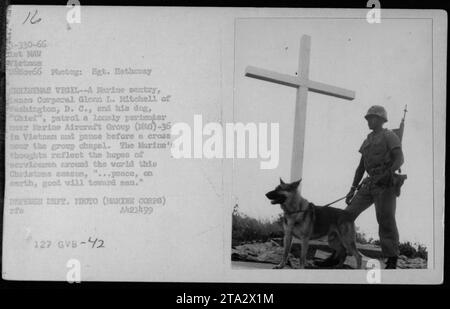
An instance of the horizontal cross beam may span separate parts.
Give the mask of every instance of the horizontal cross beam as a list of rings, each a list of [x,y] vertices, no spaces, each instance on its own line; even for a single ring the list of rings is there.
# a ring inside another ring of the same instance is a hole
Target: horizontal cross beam
[[[263,69],[252,66],[247,66],[245,74],[246,76],[279,84],[292,87],[298,88],[299,86],[303,86],[307,87],[309,91],[328,95],[344,99],[351,100],[355,99],[355,92],[350,90],[322,83],[309,80],[303,78],[275,72],[270,70]]]
[[[279,84],[292,87],[299,88],[300,84],[299,78],[291,75],[283,74],[268,70],[259,68],[252,66],[247,66],[245,73],[246,76]]]
[[[314,92],[328,95],[340,98],[349,100],[353,100],[355,97],[355,93],[354,91],[322,83],[309,80],[308,80],[306,85],[309,89],[310,91]]]

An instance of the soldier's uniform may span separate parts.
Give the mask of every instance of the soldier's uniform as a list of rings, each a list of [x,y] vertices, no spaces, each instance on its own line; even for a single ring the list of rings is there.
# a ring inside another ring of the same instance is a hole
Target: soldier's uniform
[[[384,129],[378,133],[373,132],[369,134],[363,143],[359,151],[362,155],[365,169],[369,176],[363,180],[361,187],[346,209],[356,217],[371,205],[375,203],[376,216],[379,227],[379,233],[381,249],[385,257],[399,256],[399,247],[398,249],[399,237],[395,218],[396,204],[396,194],[391,177],[385,177],[375,181],[378,176],[385,174],[392,164],[391,151],[396,148],[401,148],[401,143],[399,137],[389,129]]]

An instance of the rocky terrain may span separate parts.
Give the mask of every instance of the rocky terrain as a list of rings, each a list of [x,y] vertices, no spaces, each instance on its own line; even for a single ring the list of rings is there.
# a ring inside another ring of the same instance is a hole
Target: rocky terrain
[[[256,242],[234,246],[232,249],[232,255],[231,257],[233,261],[243,261],[274,264],[275,265],[279,263],[283,253],[283,249],[278,240],[272,240],[264,243],[260,242]],[[310,247],[308,251],[306,268],[318,268],[314,265],[314,261],[323,260],[329,255],[329,250],[327,247],[326,242],[315,241],[310,243]],[[421,258],[409,258],[403,255],[400,255],[397,265],[399,269],[427,269],[427,261]],[[358,245],[358,248],[364,256],[363,268],[369,258],[380,258],[381,250],[375,246],[368,247],[363,245]],[[293,244],[293,246],[289,258],[290,266],[296,269],[299,265],[299,258],[300,248],[299,244]],[[353,257],[347,257],[344,268],[355,268],[355,262]]]

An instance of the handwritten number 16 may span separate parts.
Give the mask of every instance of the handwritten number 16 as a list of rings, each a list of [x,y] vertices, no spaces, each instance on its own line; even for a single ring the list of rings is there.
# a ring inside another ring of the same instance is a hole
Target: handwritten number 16
[[[31,14],[31,12],[28,12],[28,14],[26,18],[22,24],[24,24],[29,20],[30,23],[33,24],[40,22],[43,19],[39,18],[35,20],[36,15],[38,14],[38,10],[35,10],[34,14],[32,17]],[[31,17],[30,19],[30,15]]]

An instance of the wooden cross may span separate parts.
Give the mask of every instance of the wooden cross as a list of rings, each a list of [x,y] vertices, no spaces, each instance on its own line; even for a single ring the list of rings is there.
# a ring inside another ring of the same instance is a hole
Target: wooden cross
[[[350,90],[345,89],[322,83],[310,80],[309,79],[310,48],[311,44],[311,37],[307,35],[303,35],[301,39],[299,59],[299,63],[298,76],[294,76],[254,67],[248,66],[245,73],[246,76],[279,84],[292,87],[297,88],[295,116],[294,135],[291,168],[291,181],[299,180],[302,176],[302,172],[304,152],[304,147],[307,99],[308,90],[314,92],[349,100],[355,99],[355,92]]]

